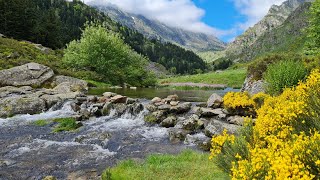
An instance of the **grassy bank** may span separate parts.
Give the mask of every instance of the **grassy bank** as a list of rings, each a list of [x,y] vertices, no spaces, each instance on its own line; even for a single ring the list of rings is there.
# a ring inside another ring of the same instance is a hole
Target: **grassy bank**
[[[152,155],[147,158],[144,163],[139,163],[132,160],[122,162],[115,167],[111,169],[105,171],[102,177],[103,180],[109,180],[107,179],[118,180],[126,179],[145,180],[167,180],[172,179],[176,180],[180,179],[187,180],[201,179],[202,180],[211,179],[220,180],[229,179],[228,175],[218,169],[214,163],[208,159],[209,155],[205,153],[200,153],[188,150],[178,155]]]
[[[173,77],[159,80],[160,85],[161,84],[168,83],[181,83],[190,82],[196,83],[217,84],[224,84],[228,86],[228,87],[239,88],[241,87],[245,79],[246,75],[246,71],[245,67],[240,69],[236,69],[226,70],[219,73],[213,72],[203,74],[191,75]]]

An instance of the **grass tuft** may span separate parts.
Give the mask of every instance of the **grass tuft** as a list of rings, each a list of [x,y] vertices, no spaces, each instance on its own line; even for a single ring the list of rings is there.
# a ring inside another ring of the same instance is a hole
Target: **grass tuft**
[[[39,120],[32,122],[33,125],[38,126],[45,126],[49,124],[50,122],[46,120]]]
[[[77,123],[75,119],[73,118],[59,118],[61,119],[56,119],[52,121],[59,123],[58,124],[53,130],[53,132],[71,131],[73,131],[77,129],[82,126],[81,124]]]

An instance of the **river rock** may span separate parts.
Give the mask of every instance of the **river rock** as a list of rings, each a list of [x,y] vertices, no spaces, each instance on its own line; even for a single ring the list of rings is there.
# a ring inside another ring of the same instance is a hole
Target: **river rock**
[[[118,103],[126,103],[127,99],[127,97],[125,96],[119,95],[115,95],[117,96],[111,97],[110,102],[117,104]]]
[[[69,91],[67,92],[77,92],[75,91],[83,92],[87,92],[88,90],[88,83],[86,81],[71,77],[67,76],[55,76],[53,80],[53,85],[56,86],[61,85],[59,84],[64,84],[64,86],[68,85],[69,87]]]
[[[0,73],[0,86],[40,86],[45,82],[54,76],[54,73],[52,69],[46,66],[40,64],[34,63],[29,63],[24,65],[11,68],[12,69],[1,70]]]
[[[187,134],[184,141],[185,144],[192,144],[196,145],[201,149],[205,151],[209,151],[211,147],[211,138],[207,137],[206,135],[202,133],[197,133],[199,134],[195,134],[193,135]]]
[[[177,118],[173,116],[171,116],[167,118],[162,121],[160,125],[163,127],[169,128],[170,127],[174,127],[177,120]]]
[[[40,113],[46,110],[46,105],[44,100],[40,98],[36,97],[16,96],[12,97],[11,97],[0,99],[0,117],[8,117],[19,114],[35,114]]]
[[[115,96],[118,94],[111,92],[107,92],[103,93],[103,96],[107,98],[110,98]]]
[[[157,106],[156,106],[152,104],[148,104],[147,106],[146,104],[146,109],[151,112],[157,111],[158,110]]]
[[[105,116],[109,115],[113,107],[112,103],[108,102],[106,103],[105,103],[102,109],[102,115]]]
[[[229,123],[241,126],[244,125],[244,121],[245,119],[243,117],[239,116],[230,116],[232,117],[228,117],[227,120]]]
[[[6,87],[1,87],[0,90],[0,98],[2,98],[18,95],[22,95],[34,93],[31,91],[33,90],[32,87],[28,86],[24,86],[19,88],[18,87],[10,86],[4,86]]]
[[[172,106],[177,106],[179,103],[179,101],[171,101],[170,104]]]
[[[117,116],[120,116],[126,112],[127,107],[125,103],[116,103],[118,104],[113,104],[113,106],[116,111]]]
[[[212,120],[205,128],[205,135],[209,137],[212,137],[214,135],[218,135],[222,134],[223,130],[226,129],[229,134],[235,134],[239,128],[240,126],[235,125],[216,120]]]
[[[221,107],[223,101],[222,97],[217,94],[215,94],[215,93],[211,95],[207,102],[207,107],[212,108],[217,108]]]
[[[126,104],[133,104],[137,102],[139,100],[131,98],[127,98]]]
[[[217,116],[221,114],[224,114],[222,110],[223,109],[218,108],[220,109],[203,108],[200,108],[199,111],[200,116],[203,117],[210,117]]]
[[[174,94],[176,95],[169,95],[167,98],[168,100],[173,101],[178,101],[179,98],[178,95]]]
[[[195,115],[190,116],[187,120],[184,120],[182,124],[183,128],[183,129],[193,131],[198,129],[202,129],[204,126],[204,122],[198,117],[200,116],[198,116],[194,114]]]
[[[192,106],[193,105],[189,102],[184,102],[186,103],[182,103],[176,106],[172,106],[170,109],[170,112],[180,114],[185,113],[189,111],[190,111],[190,110]]]
[[[265,82],[262,80],[254,80],[253,76],[251,75],[252,76],[247,76],[244,83],[242,89],[241,87],[241,92],[247,92],[251,95],[257,94],[261,92],[265,92]]]
[[[158,97],[154,97],[151,101],[152,104],[158,103],[162,101],[162,99]]]
[[[190,131],[182,129],[172,128],[170,128],[168,132],[169,134],[169,140],[173,143],[177,143],[181,141],[184,141],[188,133],[189,135]]]
[[[170,110],[171,106],[167,104],[165,104],[160,106],[159,105],[158,110],[161,110],[167,112]]]

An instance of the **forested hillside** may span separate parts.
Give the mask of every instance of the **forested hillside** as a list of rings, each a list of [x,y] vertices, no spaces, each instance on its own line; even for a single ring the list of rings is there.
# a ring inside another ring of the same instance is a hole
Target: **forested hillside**
[[[168,43],[164,44],[157,40],[147,40],[142,34],[121,25],[113,21],[108,17],[101,13],[77,0],[70,2],[63,0],[0,0],[0,32],[9,37],[21,40],[26,40],[41,44],[54,49],[64,48],[66,44],[75,39],[79,39],[84,25],[88,21],[96,21],[103,22],[112,31],[120,33],[126,43],[137,52],[147,57],[154,62],[160,63],[172,72],[181,74],[198,72],[206,70],[206,65],[202,59],[192,52],[175,45]]]

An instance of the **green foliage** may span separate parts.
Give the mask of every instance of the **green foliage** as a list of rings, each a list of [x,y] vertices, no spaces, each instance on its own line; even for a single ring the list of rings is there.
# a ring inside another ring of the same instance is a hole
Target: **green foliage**
[[[102,75],[107,79],[107,81],[113,84],[121,84],[128,83],[137,86],[142,86],[153,85],[155,82],[151,74],[147,73],[145,69],[147,63],[147,59],[138,54],[125,44],[118,34],[108,31],[100,25],[92,24],[91,25],[87,25],[82,35],[81,39],[77,41],[73,41],[67,45],[67,48],[63,59],[65,63],[74,68],[81,70],[81,69],[90,70]]]
[[[160,84],[169,83],[183,83],[192,82],[196,83],[217,84],[224,84],[228,86],[229,87],[237,88],[241,88],[246,76],[246,70],[242,68],[243,69],[234,69],[226,70],[222,72],[219,73],[213,72],[202,74],[193,75],[189,75],[173,77],[165,79],[161,79],[159,82]]]
[[[53,130],[53,132],[72,131],[73,131],[79,128],[80,126],[81,128],[81,124],[77,123],[75,119],[73,118],[59,118],[61,119],[56,119],[52,121],[59,123],[58,124]]]
[[[306,54],[311,55],[316,55],[320,53],[320,20],[319,22],[320,16],[320,0],[315,0],[310,8],[310,15],[309,19],[310,23],[308,28],[307,29],[307,38],[308,38],[305,46],[306,52]]]
[[[267,82],[266,91],[270,94],[274,95],[278,94],[282,92],[283,88],[290,87],[297,85],[299,81],[303,80],[306,77],[307,73],[308,75],[307,70],[302,62],[300,61],[284,60],[286,61],[281,61],[277,63],[273,64],[268,67],[266,72],[264,76],[265,81]]]
[[[221,58],[213,62],[213,70],[224,70],[230,67],[233,63],[231,60],[223,58]]]
[[[45,126],[49,124],[50,122],[47,120],[39,120],[32,122],[33,125],[38,126]]]
[[[175,179],[179,180],[210,179],[222,180],[229,179],[228,175],[224,173],[213,163],[208,159],[208,155],[204,153],[195,152],[190,150],[187,150],[178,155],[152,155],[147,158],[145,162],[141,163],[136,162],[132,160],[122,162],[115,167],[107,170],[102,174],[102,180],[106,180],[110,179],[113,180],[128,179],[143,180],[147,179],[160,180]]]
[[[260,57],[255,60],[250,64],[248,66],[248,75],[253,76],[253,79],[258,80],[262,79],[264,74],[269,66],[270,65],[281,61],[288,60],[301,61],[302,56],[298,54],[290,53],[279,53],[277,54],[269,54],[265,56]]]
[[[154,115],[150,114],[151,115],[147,115],[144,117],[144,121],[150,123],[157,123],[158,120],[157,119]]]

